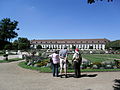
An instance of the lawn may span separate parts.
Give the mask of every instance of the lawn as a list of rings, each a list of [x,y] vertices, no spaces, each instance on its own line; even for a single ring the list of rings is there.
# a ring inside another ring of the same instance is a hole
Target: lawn
[[[82,54],[82,57],[87,59],[91,61],[92,62],[100,62],[108,60],[112,60],[111,61],[115,59],[116,57],[116,59],[120,59],[120,55],[116,54]],[[48,67],[37,67],[27,66],[25,62],[21,62],[20,61],[19,66],[27,69],[36,70],[40,72],[52,72],[52,70]],[[120,71],[120,69],[83,69],[80,71],[85,72],[98,72],[101,71],[99,72],[110,71]],[[68,60],[72,60],[72,56],[74,55],[70,54],[68,56]],[[74,72],[74,70],[73,69],[69,69],[68,72]],[[49,60],[48,58],[47,60]]]
[[[113,61],[115,59],[120,59],[120,55],[118,54],[83,54],[82,57],[86,59],[91,61],[92,62],[100,62],[108,60]]]

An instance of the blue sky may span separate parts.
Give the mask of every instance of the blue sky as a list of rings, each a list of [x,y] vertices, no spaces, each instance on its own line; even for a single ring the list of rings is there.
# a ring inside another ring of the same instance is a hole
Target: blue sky
[[[17,20],[19,23],[18,27],[21,29],[17,32],[19,36],[17,37],[26,37],[31,40],[34,39],[87,39],[106,38],[112,40],[116,40],[120,39],[120,0],[113,0],[115,1],[111,3],[105,2],[108,0],[106,0],[102,2],[99,1],[93,4],[87,4],[87,0],[0,0],[0,20],[4,18],[11,18],[11,20]]]

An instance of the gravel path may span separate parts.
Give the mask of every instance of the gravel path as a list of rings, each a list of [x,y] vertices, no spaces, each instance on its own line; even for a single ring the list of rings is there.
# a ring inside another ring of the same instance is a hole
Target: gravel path
[[[39,73],[38,71],[34,71],[21,68],[22,67],[17,66],[18,62],[13,62],[11,63],[0,63],[0,90],[114,90],[112,86],[114,85],[114,80],[120,78],[120,72],[107,72],[89,73],[82,73],[83,77],[79,78],[75,78],[71,77],[67,78],[52,77],[52,74],[50,73]],[[94,75],[96,74],[98,75],[94,77],[90,77],[90,75]]]
[[[8,55],[8,59],[18,58],[22,58],[22,55]],[[0,60],[2,60],[6,58],[2,56],[1,57],[0,55]]]

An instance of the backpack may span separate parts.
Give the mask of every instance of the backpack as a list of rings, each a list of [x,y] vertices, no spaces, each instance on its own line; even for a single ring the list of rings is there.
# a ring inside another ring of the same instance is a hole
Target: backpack
[[[80,54],[78,53],[76,53],[76,57],[75,58],[76,60],[80,60]]]

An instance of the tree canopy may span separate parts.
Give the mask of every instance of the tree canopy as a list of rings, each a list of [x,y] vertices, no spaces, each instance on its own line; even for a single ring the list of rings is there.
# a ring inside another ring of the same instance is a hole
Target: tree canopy
[[[43,46],[39,45],[38,44],[37,49],[42,49],[42,47]]]
[[[0,49],[3,49],[7,43],[8,44],[10,41],[10,40],[18,36],[18,35],[15,31],[15,30],[19,30],[17,27],[18,23],[19,22],[14,20],[14,21],[9,20],[11,19],[9,18],[5,18],[1,20],[0,23],[0,42],[1,44]]]
[[[110,49],[119,50],[120,48],[120,40],[115,40],[117,41],[113,41],[106,44],[106,49]]]
[[[97,1],[105,1],[112,2],[114,0],[87,0],[89,4],[95,3]]]
[[[17,49],[22,50],[26,50],[30,48],[30,41],[26,38],[19,37],[17,41],[16,39],[13,43],[13,48],[17,50]]]
[[[11,21],[10,18],[5,18],[1,20],[0,23],[0,39],[3,41],[11,41],[9,40],[18,36],[18,34],[14,31],[19,29],[17,27],[18,23],[18,22],[14,20],[15,21]]]

